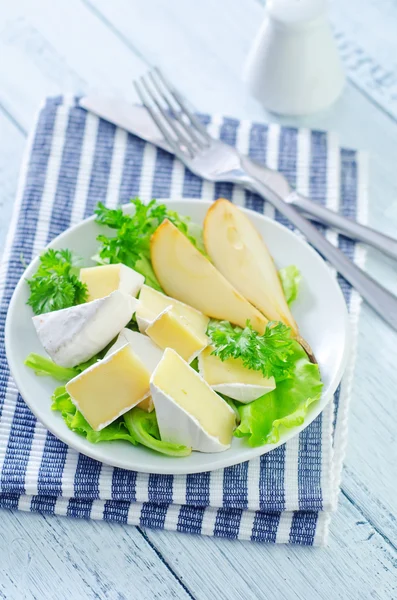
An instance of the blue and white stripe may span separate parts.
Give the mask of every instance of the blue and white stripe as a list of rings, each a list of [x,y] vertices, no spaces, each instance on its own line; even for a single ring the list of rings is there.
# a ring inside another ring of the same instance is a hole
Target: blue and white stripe
[[[13,218],[0,272],[0,507],[103,520],[223,537],[280,543],[321,544],[325,542],[330,513],[335,507],[346,440],[347,414],[352,378],[352,365],[334,399],[317,419],[297,437],[270,453],[246,463],[214,472],[182,476],[147,475],[109,467],[77,453],[58,440],[38,423],[21,398],[10,376],[4,349],[4,322],[12,292],[23,271],[21,255],[26,263],[50,240],[72,224],[91,214],[97,202],[101,201],[112,207],[138,195],[144,200],[174,197],[215,199],[219,195],[273,217],[274,209],[255,195],[227,184],[215,184],[199,180],[168,154],[80,109],[73,98],[49,98],[41,111],[27,149]],[[364,221],[366,214],[366,158],[354,150],[339,149],[336,136],[322,132],[253,123],[219,116],[201,115],[211,133],[274,168],[280,169],[299,190],[331,208]],[[331,231],[326,231],[327,238],[362,265],[364,258],[363,249]],[[357,328],[360,299],[340,277],[340,283],[352,315],[353,329]]]

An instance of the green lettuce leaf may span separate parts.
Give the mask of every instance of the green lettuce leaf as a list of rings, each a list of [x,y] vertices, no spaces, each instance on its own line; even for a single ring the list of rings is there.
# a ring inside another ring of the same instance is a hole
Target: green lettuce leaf
[[[122,417],[118,419],[100,431],[94,431],[82,415],[77,409],[71,400],[70,396],[66,391],[65,387],[58,387],[55,391],[52,397],[52,410],[61,412],[63,418],[69,429],[82,436],[92,443],[96,443],[104,441],[125,440],[135,445],[137,444],[137,440],[128,430]]]
[[[166,216],[189,240],[198,250],[208,258],[209,258],[206,252],[204,243],[203,238],[203,232],[202,227],[195,223],[191,221],[190,217],[185,216],[178,213],[167,208]]]
[[[302,424],[306,416],[309,406],[320,398],[323,385],[321,381],[318,365],[311,363],[302,347],[296,341],[293,341],[295,366],[293,376],[278,383],[275,390],[246,405],[239,405],[238,409],[241,417],[241,423],[234,433],[238,437],[246,437],[250,446],[259,446],[265,444],[278,443],[280,436],[280,427],[291,428]]]
[[[24,362],[25,365],[35,371],[36,375],[41,376],[50,376],[61,382],[66,382],[75,377],[98,360],[101,355],[96,355],[87,361],[72,368],[68,368],[60,366],[53,362],[52,360],[35,353],[30,353],[27,357]]]
[[[158,452],[169,456],[180,457],[188,456],[192,450],[191,448],[181,445],[161,441],[155,412],[148,413],[137,407],[136,407],[124,414],[124,421],[128,430],[135,439],[141,444]]]
[[[288,304],[291,304],[297,297],[299,289],[299,285],[301,280],[301,274],[298,268],[294,265],[291,265],[279,270],[279,275],[284,293],[286,299]]]
[[[190,364],[190,367],[194,369],[197,372],[199,372],[198,360],[197,356]]]
[[[171,456],[188,456],[191,452],[191,448],[161,441],[155,413],[148,413],[137,407],[134,408],[118,419],[100,431],[94,431],[73,403],[65,387],[57,387],[52,397],[52,410],[60,412],[69,429],[82,436],[92,443],[96,443],[104,441],[125,440],[135,445],[139,443],[156,451]]]
[[[164,292],[154,272],[151,261],[149,256],[142,255],[135,263],[134,268],[135,270],[145,277],[145,284],[150,287],[151,287],[160,292]]]
[[[59,381],[66,382],[80,373],[76,368],[68,368],[57,365],[51,360],[34,353],[30,353],[25,360],[24,364],[35,371],[36,375],[41,376],[50,376]]]

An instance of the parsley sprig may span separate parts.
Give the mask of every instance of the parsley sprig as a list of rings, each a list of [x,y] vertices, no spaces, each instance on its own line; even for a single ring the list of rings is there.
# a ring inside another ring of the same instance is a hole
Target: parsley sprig
[[[290,334],[290,328],[280,322],[269,322],[263,335],[258,334],[252,327],[248,320],[244,329],[225,321],[210,321],[207,333],[214,347],[213,354],[217,356],[223,361],[230,358],[241,359],[245,367],[257,371],[261,371],[264,377],[274,376],[276,382],[291,377],[294,369],[294,361],[290,360],[293,354],[293,341]]]
[[[40,265],[35,275],[27,281],[30,288],[30,296],[27,303],[32,307],[33,311],[36,315],[61,309],[70,307],[87,301],[87,290],[86,285],[81,282],[78,277],[78,268],[76,267],[74,258],[69,250],[60,250],[48,249],[40,258]]]
[[[134,214],[125,213],[121,208],[109,209],[100,202],[95,210],[97,223],[109,227],[117,232],[113,237],[101,233],[97,238],[101,245],[98,253],[100,261],[104,263],[122,263],[134,269],[146,277],[145,283],[158,290],[162,291],[151,264],[150,257],[150,238],[159,225],[167,218],[202,252],[204,247],[201,240],[201,232],[192,233],[190,218],[181,216],[176,212],[169,209],[163,204],[158,204],[154,199],[146,205],[136,198],[131,201],[135,208]]]

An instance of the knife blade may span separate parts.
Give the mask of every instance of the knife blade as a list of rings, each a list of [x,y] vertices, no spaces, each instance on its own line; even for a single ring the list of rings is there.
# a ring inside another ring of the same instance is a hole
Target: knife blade
[[[143,139],[172,153],[171,149],[163,138],[160,132],[147,111],[143,106],[133,104],[123,100],[116,98],[94,95],[91,95],[80,98],[79,105],[83,108],[112,123]]]
[[[133,104],[121,99],[97,95],[91,95],[80,98],[79,103],[81,107],[143,139],[173,154],[173,151],[164,139],[161,133],[155,124],[147,110],[142,106]],[[244,167],[250,174],[272,188],[278,186],[277,192],[285,197],[291,191],[286,179],[280,190],[280,174],[254,161],[247,156],[241,155]]]

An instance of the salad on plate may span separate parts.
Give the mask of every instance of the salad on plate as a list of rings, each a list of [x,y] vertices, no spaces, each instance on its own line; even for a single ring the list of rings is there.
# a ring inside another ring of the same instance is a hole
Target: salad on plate
[[[68,249],[49,249],[42,254],[37,272],[27,281],[30,291],[28,302],[33,312],[33,323],[46,355],[30,354],[24,363],[38,375],[54,378],[52,409],[59,412],[69,429],[93,443],[121,440],[134,445],[140,444],[167,456],[184,457],[193,452],[222,452],[229,448],[234,436],[245,439],[250,447],[278,443],[281,428],[291,428],[303,424],[309,406],[321,398],[322,384],[319,369],[309,345],[302,338],[290,308],[298,293],[300,273],[294,264],[278,271],[264,241],[246,214],[227,200],[219,199],[209,208],[202,228],[163,204],[152,201],[146,205],[135,198],[133,214],[97,204],[96,221],[104,230],[97,238],[98,247],[93,266],[86,266]]]

